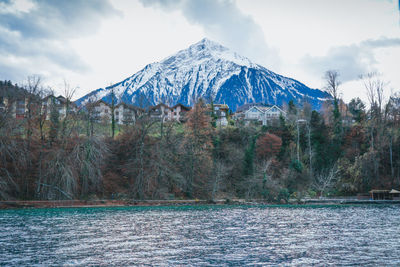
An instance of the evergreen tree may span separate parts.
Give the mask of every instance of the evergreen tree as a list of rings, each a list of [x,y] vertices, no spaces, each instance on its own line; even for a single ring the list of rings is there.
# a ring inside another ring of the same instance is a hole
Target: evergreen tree
[[[254,171],[254,162],[255,150],[257,138],[255,135],[250,141],[250,143],[245,152],[244,159],[243,175],[245,176],[249,176],[253,175]]]
[[[360,98],[356,97],[358,98],[353,98],[350,102],[348,106],[349,107],[349,111],[352,115],[355,121],[359,123],[361,123],[365,118],[365,105]]]

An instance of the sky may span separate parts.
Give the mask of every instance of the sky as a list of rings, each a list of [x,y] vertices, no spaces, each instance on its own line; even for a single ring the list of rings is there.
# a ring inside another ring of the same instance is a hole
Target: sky
[[[77,87],[75,99],[91,91],[120,81],[134,74],[148,64],[161,60],[205,38],[218,42],[255,62],[279,74],[296,79],[312,88],[324,88],[324,72],[328,70],[338,70],[341,82],[340,92],[345,102],[356,96],[367,100],[360,76],[369,72],[377,72],[387,84],[385,90],[387,96],[400,90],[400,15],[399,0],[205,0],[89,0],[85,1],[71,0],[0,0],[0,80],[10,80],[22,85],[29,75],[40,75],[45,85],[53,88],[56,93],[62,93],[65,80],[72,87]]]

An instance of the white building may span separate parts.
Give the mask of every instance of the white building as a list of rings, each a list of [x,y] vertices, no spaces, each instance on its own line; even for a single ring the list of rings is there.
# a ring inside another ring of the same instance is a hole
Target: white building
[[[122,102],[116,106],[114,111],[115,119],[116,123],[121,124],[135,124],[137,117],[141,115],[144,112],[141,109],[128,104]]]
[[[262,125],[267,125],[269,120],[270,121],[278,119],[281,115],[286,116],[286,112],[281,109],[278,106],[274,105],[269,107],[255,106],[251,107],[247,110],[243,112],[240,114],[243,119],[247,122],[253,121],[257,121],[262,123]],[[237,114],[236,118],[240,117]]]
[[[124,103],[118,103],[114,108],[114,119],[117,124],[135,124],[137,117],[144,112],[140,109],[131,105]],[[100,100],[92,104],[92,106],[87,108],[92,108],[94,116],[96,121],[111,121],[112,110],[112,106],[102,100]]]

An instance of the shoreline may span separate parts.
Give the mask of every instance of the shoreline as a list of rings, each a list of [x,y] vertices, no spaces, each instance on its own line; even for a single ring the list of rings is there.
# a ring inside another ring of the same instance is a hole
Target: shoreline
[[[349,205],[360,204],[364,205],[373,204],[400,204],[400,200],[368,200],[346,199],[317,199],[291,200],[287,203],[278,203],[270,202],[260,199],[249,200],[241,199],[236,199],[228,200],[224,199],[216,200],[207,200],[190,199],[186,200],[50,200],[52,201],[44,200],[40,201],[32,200],[22,201],[24,200],[6,201],[0,201],[0,210],[9,209],[49,208],[68,208],[91,207],[111,207],[148,206],[183,206],[206,205],[278,205],[340,205]]]

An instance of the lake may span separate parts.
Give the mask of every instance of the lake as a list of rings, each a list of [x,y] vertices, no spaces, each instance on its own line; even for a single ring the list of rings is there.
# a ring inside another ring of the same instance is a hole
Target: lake
[[[183,266],[256,266],[275,265],[292,266],[329,265],[400,266],[400,205],[343,205],[341,206],[210,206],[74,208],[10,210],[0,210],[0,266],[127,266],[134,265]]]

